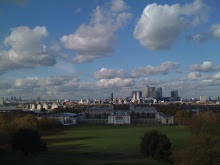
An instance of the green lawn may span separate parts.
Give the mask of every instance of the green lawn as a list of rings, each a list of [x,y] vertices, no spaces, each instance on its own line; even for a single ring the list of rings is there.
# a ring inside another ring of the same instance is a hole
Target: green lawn
[[[33,165],[56,164],[120,164],[145,164],[154,165],[165,164],[167,163],[151,160],[143,157],[139,152],[139,148],[140,136],[143,136],[144,132],[154,129],[158,130],[162,132],[167,135],[170,140],[172,144],[172,149],[178,149],[182,148],[186,140],[189,135],[189,131],[186,127],[178,126],[77,126],[75,127],[71,127],[61,132],[57,135],[49,136],[44,136],[43,138],[48,144],[48,152],[43,153],[31,159],[23,158],[21,154],[13,155],[15,154],[7,154],[2,160],[6,162],[7,159],[7,164],[29,164]],[[13,159],[9,159],[10,156]]]

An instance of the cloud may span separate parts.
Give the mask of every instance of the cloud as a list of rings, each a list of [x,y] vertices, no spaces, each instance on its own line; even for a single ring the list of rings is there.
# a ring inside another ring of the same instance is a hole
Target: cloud
[[[191,35],[186,36],[186,39],[189,41],[195,40],[200,43],[202,43],[206,42],[210,40],[220,39],[220,24],[213,24],[208,30],[204,32],[199,34]]]
[[[117,37],[114,33],[118,30],[124,25],[131,16],[130,13],[124,11],[126,7],[124,2],[120,0],[121,1],[112,1],[112,6],[109,7],[111,9],[98,6],[96,8],[92,15],[90,22],[91,23],[87,25],[83,24],[73,34],[65,35],[61,38],[61,42],[65,48],[76,52],[76,56],[72,60],[72,62],[77,63],[81,63],[90,62],[97,58],[108,56],[112,53],[117,42]],[[120,4],[119,6],[115,6],[115,4]]]
[[[189,80],[202,80],[207,79],[211,77],[210,75],[201,75],[201,73],[199,72],[191,72],[190,74],[189,72],[188,79]]]
[[[121,69],[111,69],[101,68],[101,70],[97,71],[93,74],[96,79],[107,79],[120,78],[124,78],[129,77],[128,73],[126,73]]]
[[[191,27],[195,26],[201,22],[207,21],[208,6],[200,0],[195,0],[194,2],[185,5],[181,7],[178,3],[170,6],[165,4],[166,5],[158,5],[155,3],[147,5],[143,11],[141,17],[137,23],[135,28],[134,35],[135,39],[139,40],[140,44],[145,47],[151,50],[166,50],[170,48],[180,34],[187,29]]]
[[[98,82],[96,83],[98,87],[105,88],[112,88],[123,87],[127,87],[134,86],[135,83],[133,79],[124,79],[124,80],[119,78],[115,78],[113,79],[102,79]]]
[[[56,55],[53,51],[49,49],[42,43],[42,39],[46,37],[47,37],[48,33],[45,27],[41,27],[37,26],[33,29],[29,29],[31,28],[24,26],[19,27],[13,28],[11,34],[7,37],[5,38],[4,43],[5,47],[7,47],[6,51],[0,51],[0,74],[2,74],[7,71],[10,70],[26,68],[33,68],[41,66],[51,66],[55,64],[56,62]]]
[[[204,61],[201,65],[197,64],[194,64],[190,65],[189,69],[192,71],[199,72],[215,72],[219,70],[220,70],[220,66],[215,66],[211,63],[213,62],[208,61]]]
[[[112,69],[102,68],[101,70],[94,72],[93,76],[97,79],[105,79],[122,78],[136,78],[144,76],[150,76],[162,74],[168,74],[171,70],[175,70],[178,71],[180,63],[168,61],[163,63],[158,66],[152,67],[154,66],[149,65],[144,68],[140,67],[131,71],[131,73],[128,73],[124,71],[121,69]]]
[[[163,63],[158,66],[152,67],[154,66],[149,65],[144,68],[140,68],[142,67],[136,69],[131,72],[131,76],[134,77],[149,76],[163,74],[168,74],[169,71],[172,70],[178,69],[180,64],[176,62],[175,62],[168,61]]]

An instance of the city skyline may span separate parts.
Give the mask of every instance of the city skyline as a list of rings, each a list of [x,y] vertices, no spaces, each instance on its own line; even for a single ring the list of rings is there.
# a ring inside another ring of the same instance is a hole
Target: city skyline
[[[109,98],[110,93],[114,93],[114,98],[123,98],[131,95],[132,91],[140,91],[144,94],[144,89],[146,85],[163,88],[163,96],[170,96],[170,91],[178,90],[178,95],[185,98],[204,96],[215,99],[219,97],[220,89],[220,17],[218,13],[220,9],[220,2],[204,0],[168,1],[157,0],[143,1],[122,0],[102,1],[93,0],[73,1],[36,1],[32,0],[22,1],[0,1],[0,19],[2,23],[0,29],[0,97],[9,98],[13,96],[34,99],[38,97],[42,99],[81,99]]]

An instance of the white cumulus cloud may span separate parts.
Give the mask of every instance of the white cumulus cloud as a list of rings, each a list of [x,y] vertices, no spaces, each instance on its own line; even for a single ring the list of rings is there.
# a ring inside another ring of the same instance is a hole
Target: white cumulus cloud
[[[201,65],[197,64],[194,64],[190,65],[189,69],[192,71],[199,72],[215,72],[219,70],[220,70],[220,66],[215,66],[211,63],[213,62],[208,61],[204,61]]]
[[[141,45],[151,50],[165,50],[170,48],[180,34],[185,30],[198,24],[202,21],[207,21],[207,16],[208,6],[200,0],[196,0],[192,3],[182,6],[175,4],[170,6],[165,4],[166,5],[159,5],[155,3],[147,5],[143,11],[141,17],[137,23],[135,28],[134,35],[135,39],[139,40]]]
[[[8,70],[27,68],[32,68],[40,66],[51,66],[55,64],[56,62],[56,56],[54,52],[50,49],[46,48],[48,47],[42,43],[42,39],[46,37],[47,37],[48,33],[45,27],[41,27],[37,26],[35,28],[31,29],[30,28],[25,26],[23,26],[19,27],[13,28],[11,34],[7,37],[5,38],[4,43],[5,48],[6,46],[6,51],[0,51],[0,74],[2,74]]]
[[[125,3],[121,0],[119,1],[112,1],[110,8],[106,8],[97,6],[88,25],[82,24],[73,34],[65,35],[61,38],[61,42],[65,48],[71,50],[77,54],[71,61],[75,63],[79,63],[90,62],[97,58],[108,56],[112,53],[117,42],[117,37],[114,33],[123,26],[131,16],[131,14],[124,11],[127,8]],[[118,4],[120,6],[115,6]]]

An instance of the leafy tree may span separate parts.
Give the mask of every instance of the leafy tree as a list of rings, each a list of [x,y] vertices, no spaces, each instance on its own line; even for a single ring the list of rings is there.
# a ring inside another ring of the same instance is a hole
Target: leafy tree
[[[190,117],[188,112],[184,110],[181,110],[179,111],[175,114],[174,119],[175,124],[184,125],[187,123]]]
[[[151,157],[155,159],[162,160],[167,160],[171,153],[170,148],[171,150],[171,143],[165,134],[162,134],[162,133],[155,130],[151,130],[153,131],[146,132],[142,138],[141,136],[140,148],[140,152],[144,154],[144,156],[149,157]]]
[[[29,129],[19,129],[14,135],[12,139],[12,148],[15,152],[15,150],[19,150],[23,152],[26,156],[31,155],[32,155],[39,152],[45,151],[47,150],[47,146],[46,143],[42,142],[38,131]]]
[[[200,113],[193,115],[190,121],[190,127],[191,135],[189,139],[188,144],[183,149],[178,151],[174,151],[172,156],[175,164],[180,165],[192,165],[196,164],[203,165],[215,165],[220,164],[220,115],[208,112],[204,112],[206,113]]]

